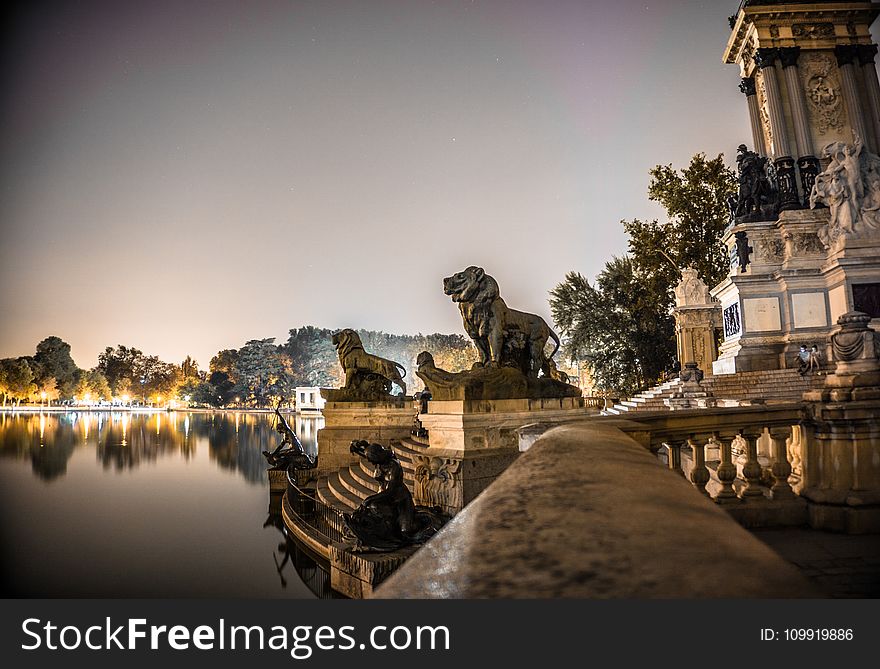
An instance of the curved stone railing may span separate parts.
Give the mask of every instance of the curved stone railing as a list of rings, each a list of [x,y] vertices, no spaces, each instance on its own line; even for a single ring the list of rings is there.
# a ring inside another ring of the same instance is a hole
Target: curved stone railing
[[[662,466],[643,445],[609,422],[588,419],[550,430],[377,590],[376,598],[471,598],[572,597],[597,598],[742,597],[786,597],[817,596],[809,583],[790,565],[733,520],[722,508],[695,492],[687,481]]]

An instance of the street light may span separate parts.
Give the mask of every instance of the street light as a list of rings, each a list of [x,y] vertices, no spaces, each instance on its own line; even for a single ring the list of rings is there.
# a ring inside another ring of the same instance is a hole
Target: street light
[[[47,397],[47,393],[44,391],[42,391],[41,394],[41,408],[45,402]]]

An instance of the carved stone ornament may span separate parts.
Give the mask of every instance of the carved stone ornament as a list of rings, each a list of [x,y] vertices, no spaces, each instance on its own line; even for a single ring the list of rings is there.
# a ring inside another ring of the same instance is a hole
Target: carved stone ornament
[[[788,233],[785,240],[790,243],[788,252],[791,257],[798,257],[820,255],[825,255],[825,249],[818,237],[815,233]]]
[[[762,235],[755,240],[755,253],[759,262],[768,263],[777,263],[782,262],[784,255],[784,242],[778,237],[774,235]]]
[[[758,71],[755,78],[759,106],[759,113],[764,134],[765,142],[765,146],[769,147],[773,147],[773,136],[770,122],[769,107],[764,78],[763,73]]]
[[[866,150],[859,140],[853,146],[840,141],[830,143],[823,148],[822,156],[830,161],[827,168],[817,177],[810,196],[811,208],[821,203],[830,208],[830,219],[828,224],[818,230],[818,237],[827,248],[838,249],[850,238],[880,237],[880,157]]]
[[[414,473],[414,497],[417,503],[428,507],[439,506],[444,508],[461,509],[463,502],[462,483],[460,477],[460,471],[462,463],[461,459],[445,458],[433,456],[413,455]]]
[[[807,53],[800,57],[800,70],[809,114],[813,123],[821,134],[825,134],[829,129],[840,130],[844,125],[844,112],[841,89],[835,71],[835,63],[829,55],[824,53]]]
[[[696,268],[690,267],[681,271],[681,280],[678,285],[674,288],[676,305],[677,307],[688,306],[702,306],[712,304],[713,301],[709,293],[709,288],[700,278]]]
[[[834,36],[834,24],[823,22],[821,23],[794,23],[791,28],[793,37],[804,37],[812,39],[818,39]]]

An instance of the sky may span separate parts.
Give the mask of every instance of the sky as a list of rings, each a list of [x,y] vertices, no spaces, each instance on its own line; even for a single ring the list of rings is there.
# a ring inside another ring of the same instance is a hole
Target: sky
[[[485,1],[361,0],[214,2],[153,0],[146,2],[30,2],[8,16],[3,44],[0,138],[0,357],[32,354],[37,341],[54,334],[69,342],[80,367],[91,367],[104,347],[123,343],[175,363],[192,354],[205,369],[213,353],[260,337],[286,341],[288,329],[309,324],[330,328],[355,327],[399,333],[463,332],[458,308],[442,293],[442,278],[473,264],[495,277],[508,306],[549,317],[548,292],[572,270],[593,278],[610,258],[627,250],[620,219],[664,217],[661,208],[647,199],[648,169],[659,163],[685,167],[694,153],[724,154],[732,166],[737,144],[750,141],[746,102],[738,88],[738,69],[720,61],[737,1]]]

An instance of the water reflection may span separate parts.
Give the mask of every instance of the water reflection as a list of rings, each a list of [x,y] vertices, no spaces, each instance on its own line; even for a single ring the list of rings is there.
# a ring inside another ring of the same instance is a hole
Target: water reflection
[[[287,537],[279,517],[267,516],[268,483],[261,451],[273,448],[279,439],[270,414],[177,412],[161,413],[97,412],[0,412],[0,585],[17,596],[108,597],[301,597],[330,595],[327,573]],[[310,454],[316,454],[316,432],[324,425],[322,416],[287,417]]]
[[[105,470],[121,472],[154,463],[164,456],[175,454],[188,460],[195,456],[197,444],[207,442],[210,456],[221,467],[238,473],[250,482],[260,483],[266,480],[265,463],[261,451],[273,449],[278,440],[271,415],[236,412],[221,413],[161,412],[146,414],[123,412],[88,412],[48,413],[0,412],[0,457],[29,458],[35,475],[46,482],[66,475],[67,464],[78,446],[94,445],[97,459]],[[307,452],[314,456],[317,452],[317,432],[323,425],[323,416],[288,416]]]

